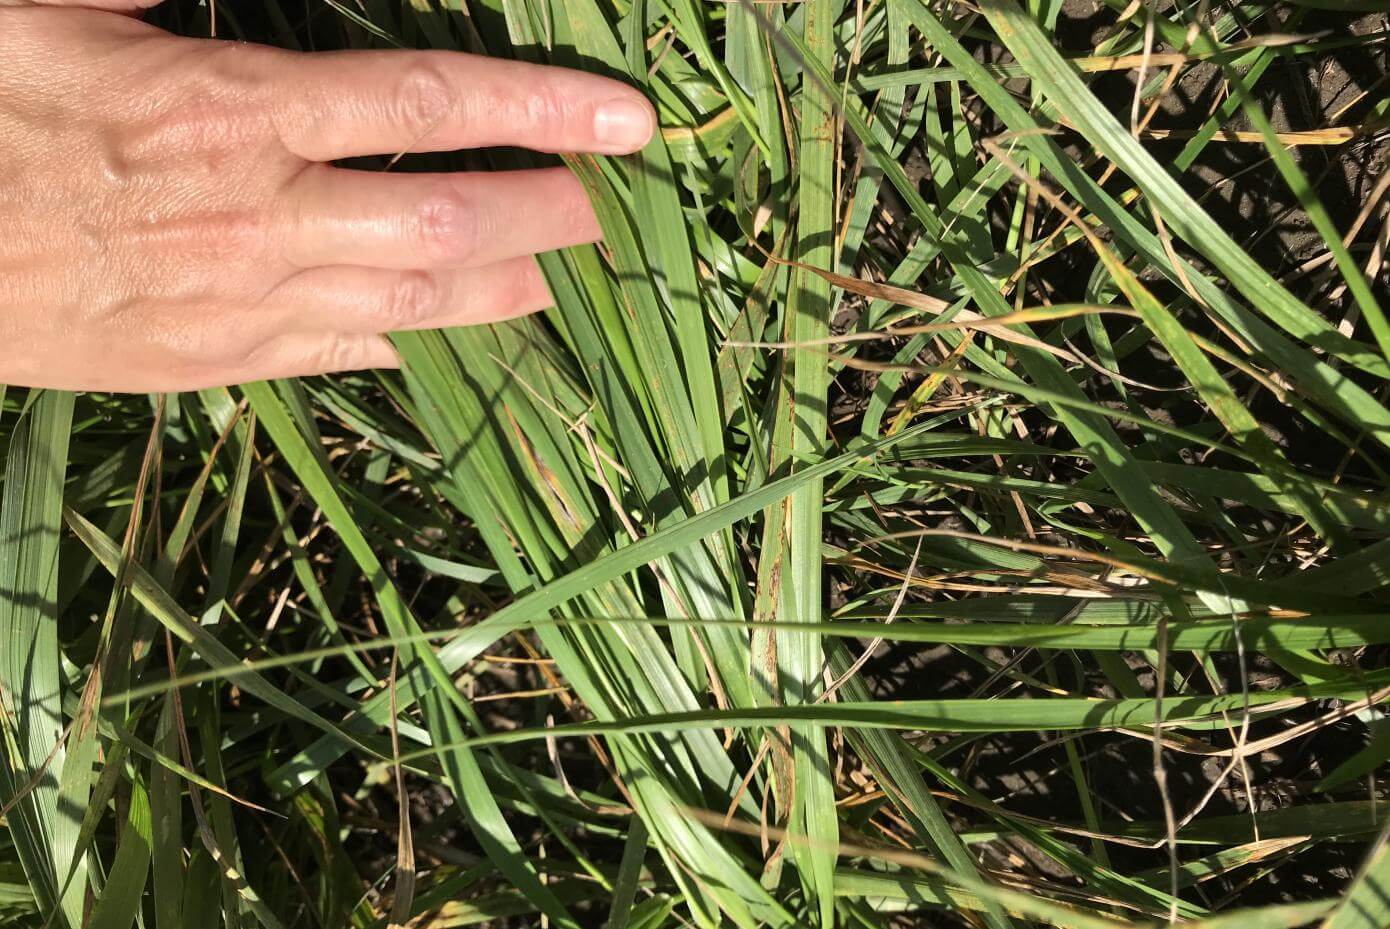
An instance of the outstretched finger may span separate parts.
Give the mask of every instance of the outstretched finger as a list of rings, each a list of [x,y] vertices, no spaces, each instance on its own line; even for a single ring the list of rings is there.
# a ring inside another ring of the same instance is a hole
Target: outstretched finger
[[[430,174],[364,172],[316,165],[301,173],[280,198],[286,215],[281,228],[283,255],[296,268],[347,265],[400,269],[477,267],[502,260],[597,241],[600,228],[582,184],[565,167],[491,173]]]
[[[302,272],[278,287],[266,301],[276,318],[263,321],[277,333],[340,333],[366,335],[501,322],[546,308],[554,304],[535,260],[527,257],[463,271],[394,271],[354,267],[325,267]]]
[[[223,384],[249,383],[255,381],[310,376],[373,369],[394,369],[400,366],[399,357],[390,342],[382,336],[333,333],[308,334],[292,333],[273,339],[256,352],[245,365],[237,369],[220,372],[210,377],[210,383]]]
[[[618,81],[574,70],[444,51],[350,51],[293,55],[274,80],[282,84],[272,117],[289,151],[309,161],[327,161],[357,156],[509,146],[554,153],[624,154],[640,149],[650,138],[656,126],[654,110],[640,92]]]
[[[164,0],[0,0],[0,6],[35,6],[66,7],[137,15],[160,4]]]

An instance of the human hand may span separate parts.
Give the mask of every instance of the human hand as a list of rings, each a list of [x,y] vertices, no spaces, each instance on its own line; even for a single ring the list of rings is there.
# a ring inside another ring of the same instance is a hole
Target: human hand
[[[482,174],[418,174],[353,171],[328,164],[343,157],[508,145],[548,152],[628,153],[643,146],[656,126],[650,104],[632,88],[596,75],[448,52],[347,52],[304,54],[258,46],[174,37],[128,15],[159,0],[0,0],[0,301],[0,383],[76,390],[169,391],[398,364],[385,332],[498,321],[547,307],[551,301],[533,254],[598,239],[598,226],[582,187],[566,168]]]

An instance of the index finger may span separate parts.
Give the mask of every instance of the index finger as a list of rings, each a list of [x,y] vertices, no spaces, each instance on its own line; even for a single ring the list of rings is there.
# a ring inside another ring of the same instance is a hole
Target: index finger
[[[349,51],[291,55],[272,79],[272,116],[283,141],[293,154],[313,162],[360,156],[510,146],[555,153],[627,154],[643,147],[657,126],[653,108],[641,93],[619,81],[579,71],[445,51]]]

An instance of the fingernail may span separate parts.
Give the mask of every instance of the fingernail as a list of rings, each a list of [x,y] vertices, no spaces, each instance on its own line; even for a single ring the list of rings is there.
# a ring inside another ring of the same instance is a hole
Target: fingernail
[[[594,124],[594,134],[599,143],[620,152],[630,152],[642,148],[651,137],[654,127],[650,110],[639,102],[629,99],[617,99],[601,105],[595,113]]]

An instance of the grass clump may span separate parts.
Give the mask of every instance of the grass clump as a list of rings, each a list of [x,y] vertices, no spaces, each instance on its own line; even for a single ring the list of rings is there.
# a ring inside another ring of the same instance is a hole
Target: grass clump
[[[0,840],[0,914],[23,926],[868,926],[1387,925],[1383,786],[1390,565],[1383,249],[1385,19],[1376,4],[1039,2],[694,3],[689,0],[480,0],[462,8],[366,1],[218,11],[218,32],[309,48],[400,44],[482,51],[601,70],[642,85],[661,108],[663,138],[633,158],[568,160],[592,194],[606,242],[541,258],[558,308],[498,327],[399,335],[404,372],[136,399],[6,392],[0,428],[6,454],[0,552],[5,839]],[[524,167],[531,155],[497,152],[405,162],[433,168]],[[207,34],[206,9],[163,11],[174,29]]]

